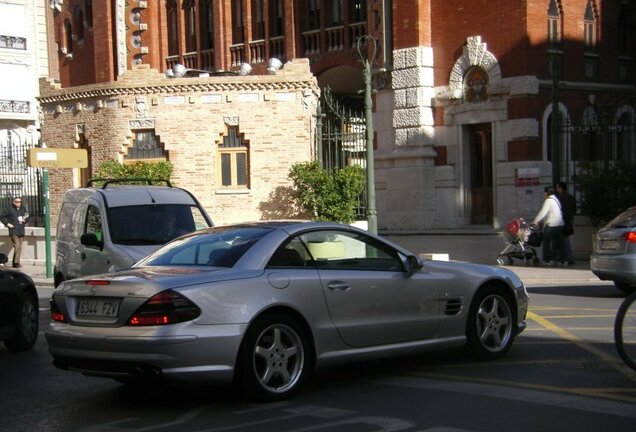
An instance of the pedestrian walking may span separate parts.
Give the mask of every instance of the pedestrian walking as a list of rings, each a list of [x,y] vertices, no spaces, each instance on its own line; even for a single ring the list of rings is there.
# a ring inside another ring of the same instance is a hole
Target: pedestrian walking
[[[545,265],[558,265],[563,262],[563,229],[564,223],[559,201],[555,195],[554,188],[550,187],[545,187],[544,192],[545,198],[541,209],[532,222],[533,225],[543,225],[542,259]]]
[[[22,241],[25,234],[25,226],[28,218],[28,214],[25,207],[22,206],[22,201],[21,197],[14,197],[12,201],[12,205],[4,211],[0,217],[0,221],[8,228],[10,237],[13,245],[13,254],[12,263],[14,268],[18,268],[22,267],[20,261],[22,246]]]
[[[569,194],[567,190],[567,184],[564,182],[558,182],[555,187],[557,198],[561,204],[561,208],[564,221],[563,255],[563,264],[567,266],[576,264],[574,262],[570,238],[574,233],[573,228],[577,205],[575,197]]]

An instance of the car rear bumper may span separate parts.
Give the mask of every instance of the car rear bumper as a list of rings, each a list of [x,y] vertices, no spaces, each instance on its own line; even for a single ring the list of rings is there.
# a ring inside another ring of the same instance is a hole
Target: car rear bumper
[[[590,267],[593,273],[602,280],[607,280],[630,283],[636,283],[636,259],[622,255],[614,256],[592,255],[590,258]]]
[[[161,327],[144,327],[126,329],[123,336],[120,327],[116,338],[104,328],[94,327],[78,327],[60,323],[52,323],[45,333],[50,352],[54,359],[54,365],[62,369],[78,371],[87,375],[140,380],[145,381],[161,381],[195,382],[203,381],[230,382],[234,374],[234,367],[244,329],[245,325],[225,325],[205,326],[190,324],[186,327],[190,334],[160,334]]]

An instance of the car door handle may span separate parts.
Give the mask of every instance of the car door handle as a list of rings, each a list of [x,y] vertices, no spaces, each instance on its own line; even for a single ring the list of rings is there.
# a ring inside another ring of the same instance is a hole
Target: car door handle
[[[328,288],[334,291],[345,291],[349,289],[350,288],[350,284],[340,281],[332,281],[327,284]]]

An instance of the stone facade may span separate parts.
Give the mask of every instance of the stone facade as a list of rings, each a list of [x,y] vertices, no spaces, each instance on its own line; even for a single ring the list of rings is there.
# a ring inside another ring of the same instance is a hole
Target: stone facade
[[[287,62],[277,75],[169,78],[145,65],[136,66],[117,81],[69,88],[65,88],[46,80],[41,80],[41,100],[44,116],[43,141],[48,147],[65,148],[79,148],[82,141],[89,148],[90,163],[94,170],[104,161],[113,160],[123,161],[133,143],[132,138],[137,130],[153,129],[167,158],[174,166],[173,183],[189,190],[198,198],[217,224],[295,216],[295,211],[289,200],[289,168],[293,163],[310,160],[313,156],[314,117],[319,91],[306,59]],[[218,178],[218,147],[230,126],[237,126],[241,137],[248,147],[248,187],[231,189],[221,187]],[[62,195],[69,188],[79,187],[79,169],[50,169],[50,195],[52,226],[55,226]]]

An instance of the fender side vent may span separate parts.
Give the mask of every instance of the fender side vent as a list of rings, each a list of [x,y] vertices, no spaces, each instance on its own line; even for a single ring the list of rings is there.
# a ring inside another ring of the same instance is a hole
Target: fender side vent
[[[448,315],[456,315],[460,313],[463,307],[463,302],[461,298],[455,298],[453,299],[449,299],[446,304],[445,310],[445,314]]]

